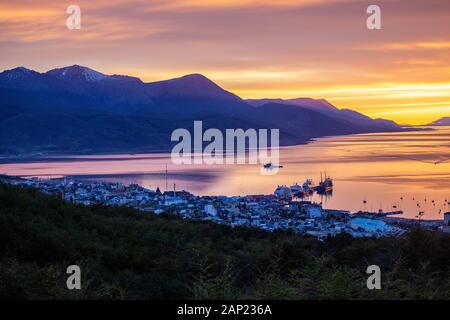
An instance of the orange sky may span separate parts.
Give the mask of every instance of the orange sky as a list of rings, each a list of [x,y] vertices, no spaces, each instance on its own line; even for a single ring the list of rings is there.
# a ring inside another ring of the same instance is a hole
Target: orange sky
[[[146,81],[160,80],[190,73],[202,73],[227,89],[245,98],[280,97],[284,98],[301,97],[325,98],[339,107],[352,108],[374,117],[384,117],[401,123],[422,124],[450,114],[450,0],[390,0],[373,2],[344,0],[75,0],[71,2],[43,0],[20,0],[9,3],[0,3],[0,70],[22,65],[40,71],[79,63],[106,73],[119,73],[137,76]],[[382,8],[382,30],[369,31],[366,27],[366,7],[374,2]],[[82,30],[69,31],[66,27],[66,6],[73,3],[80,6],[82,11]]]

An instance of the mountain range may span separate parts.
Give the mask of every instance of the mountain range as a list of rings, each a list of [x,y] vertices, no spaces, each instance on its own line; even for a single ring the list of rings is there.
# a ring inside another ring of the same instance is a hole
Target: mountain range
[[[234,94],[223,89],[203,75],[193,74],[170,80],[146,83],[137,78],[123,75],[107,75],[83,66],[74,65],[41,73],[22,67],[4,71],[0,75],[0,155],[26,155],[40,153],[79,153],[168,151],[175,144],[169,140],[173,130],[179,128],[193,129],[193,120],[202,120],[204,128],[216,128],[223,130],[230,128],[280,129],[280,145],[300,144],[321,136],[404,130],[394,122],[381,119],[372,119],[355,111],[337,108],[325,100],[305,98],[287,100],[275,99],[245,100]]]

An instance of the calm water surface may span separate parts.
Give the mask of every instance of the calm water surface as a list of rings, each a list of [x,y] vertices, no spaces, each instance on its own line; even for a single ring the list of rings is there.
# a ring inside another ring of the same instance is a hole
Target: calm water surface
[[[168,166],[168,185],[171,190],[176,183],[176,189],[184,189],[199,195],[225,195],[270,194],[280,184],[291,185],[296,182],[301,183],[309,178],[317,182],[320,178],[320,173],[325,171],[334,179],[335,187],[332,197],[321,198],[316,194],[312,200],[322,202],[325,208],[347,209],[352,211],[381,209],[389,211],[400,209],[405,211],[404,217],[414,217],[421,211],[425,212],[424,219],[442,219],[443,212],[450,211],[450,207],[447,203],[450,199],[450,127],[444,127],[431,131],[367,134],[321,138],[310,144],[283,148],[280,152],[280,163],[285,167],[273,176],[260,175],[260,165],[231,165],[225,166],[187,165],[177,166],[171,163],[169,154],[106,155],[59,157],[24,163],[14,163],[0,164],[0,173],[18,176],[73,176],[79,179],[91,180],[116,181],[127,183],[136,183],[151,188],[160,187],[163,191],[166,185],[165,166]]]

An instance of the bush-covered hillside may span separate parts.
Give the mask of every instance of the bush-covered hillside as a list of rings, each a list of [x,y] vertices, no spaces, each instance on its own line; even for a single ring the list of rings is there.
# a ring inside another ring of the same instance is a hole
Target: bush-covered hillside
[[[141,213],[127,208],[85,207],[68,204],[55,197],[44,195],[35,190],[0,185],[0,299],[192,299],[334,299],[338,298],[375,299],[450,299],[450,236],[416,230],[401,238],[365,239],[354,239],[347,235],[342,235],[324,242],[287,232],[271,233],[245,228],[237,229],[206,223],[188,222],[175,217],[163,217]],[[369,291],[366,287],[366,267],[373,263],[382,268],[382,290]],[[82,269],[82,290],[69,291],[66,287],[66,267],[77,263]]]

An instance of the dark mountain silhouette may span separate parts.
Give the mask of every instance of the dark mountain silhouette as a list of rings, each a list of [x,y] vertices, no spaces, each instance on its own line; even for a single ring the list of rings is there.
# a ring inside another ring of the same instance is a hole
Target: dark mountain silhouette
[[[246,101],[253,105],[257,107],[269,103],[273,103],[294,105],[301,106],[301,107],[315,111],[318,111],[326,113],[339,111],[339,109],[334,106],[324,99],[301,98],[289,99],[283,99],[277,98],[279,99],[247,99]]]
[[[39,152],[76,153],[159,151],[169,151],[174,144],[170,140],[171,132],[177,128],[192,129],[194,120],[202,120],[205,128],[217,128],[223,130],[227,128],[279,128],[282,145],[304,143],[313,138],[328,135],[401,130],[395,123],[384,120],[375,120],[350,110],[340,110],[325,101],[304,98],[289,100],[255,100],[247,101],[223,89],[203,75],[194,74],[174,79],[145,84],[138,78],[120,75],[107,75],[85,67],[76,65],[41,73],[21,67],[0,73],[0,154],[27,154]]]
[[[433,122],[427,125],[430,126],[450,126],[450,117],[444,117],[440,119]]]
[[[280,104],[296,106],[313,111],[319,112],[333,118],[342,120],[357,126],[361,126],[370,131],[375,130],[391,130],[399,126],[393,121],[382,119],[373,119],[358,112],[348,109],[339,109],[324,99],[298,98],[293,99],[250,99],[245,100],[256,107],[272,102]]]

